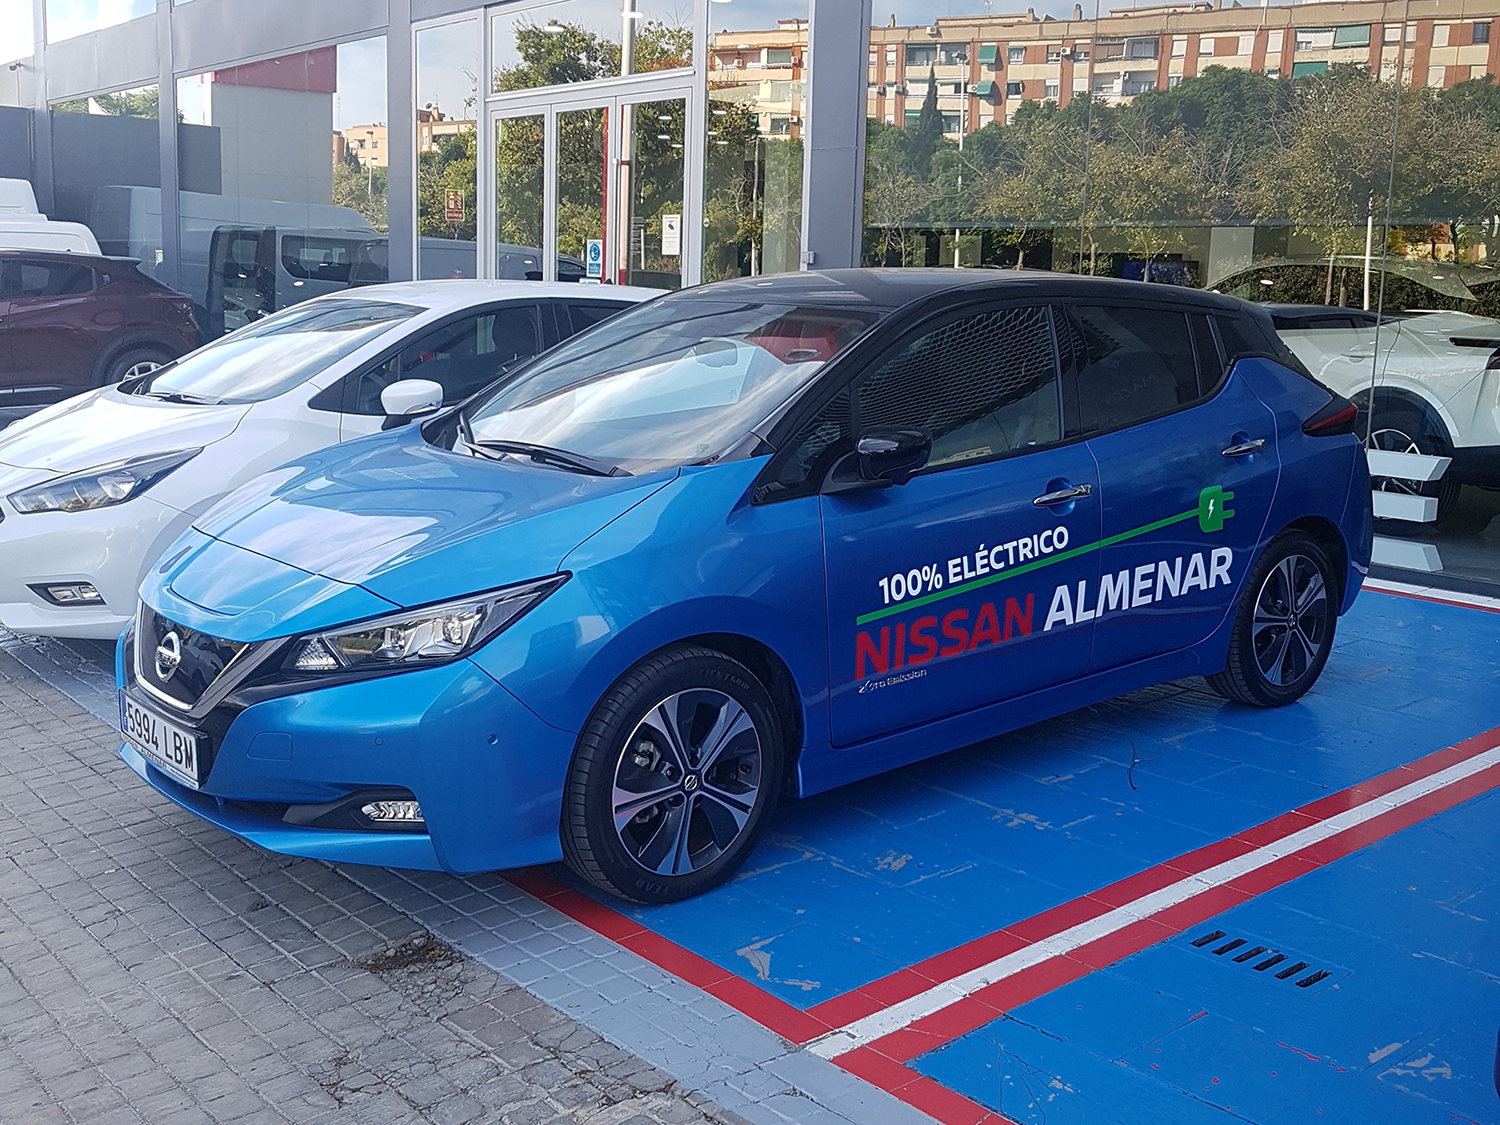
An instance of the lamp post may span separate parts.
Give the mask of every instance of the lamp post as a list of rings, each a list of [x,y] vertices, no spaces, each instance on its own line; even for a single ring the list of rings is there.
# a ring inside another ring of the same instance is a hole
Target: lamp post
[[[366,129],[365,134],[367,139],[365,164],[367,169],[367,196],[373,200],[373,147],[374,129]]]

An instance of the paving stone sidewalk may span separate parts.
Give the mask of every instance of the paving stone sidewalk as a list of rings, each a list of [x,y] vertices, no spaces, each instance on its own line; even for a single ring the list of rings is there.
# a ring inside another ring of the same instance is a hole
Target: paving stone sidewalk
[[[0,722],[7,733],[0,762],[0,1122],[179,1125],[195,1122],[396,1122],[636,1125],[743,1122],[444,943],[334,867],[265,853],[189,815],[143,785],[118,758],[114,730],[74,700],[102,689],[85,661],[67,697],[17,662],[13,645],[0,644]]]

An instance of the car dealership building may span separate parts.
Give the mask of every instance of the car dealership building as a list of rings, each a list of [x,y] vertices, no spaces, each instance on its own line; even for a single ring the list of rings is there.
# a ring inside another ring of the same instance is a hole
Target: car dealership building
[[[1373,404],[1371,445],[1443,459],[1379,481],[1386,508],[1377,564],[1471,583],[1500,577],[1500,558],[1484,530],[1500,508],[1500,432],[1496,431],[1500,293],[1487,245],[1500,235],[1500,43],[1496,0],[1398,0],[1261,6],[1200,2],[1115,10],[1067,5],[1002,14],[986,0],[864,6],[851,0],[525,1],[482,7],[463,0],[271,0],[248,7],[225,0],[5,0],[0,5],[0,176],[30,181],[43,212],[90,226],[105,253],[140,258],[147,273],[193,298],[199,329],[209,339],[316,293],[391,279],[467,276],[599,281],[670,288],[734,276],[853,265],[1032,267],[1208,287],[1260,300],[1391,313],[1438,308],[1477,317],[1422,336],[1337,319],[1301,323],[1303,361],[1347,394],[1382,356],[1384,372],[1360,401]]]

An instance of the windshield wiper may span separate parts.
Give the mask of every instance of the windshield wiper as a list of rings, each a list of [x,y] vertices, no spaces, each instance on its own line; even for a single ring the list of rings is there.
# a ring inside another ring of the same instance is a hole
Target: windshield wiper
[[[477,440],[468,437],[464,443],[479,453],[493,452],[510,455],[527,457],[536,462],[551,465],[571,471],[604,477],[617,477],[633,475],[623,468],[587,456],[532,443],[504,440]]]
[[[222,405],[221,400],[205,396],[196,395],[186,392],[165,392],[161,393],[147,392],[141,392],[140,396],[162,401],[183,404],[206,405]]]

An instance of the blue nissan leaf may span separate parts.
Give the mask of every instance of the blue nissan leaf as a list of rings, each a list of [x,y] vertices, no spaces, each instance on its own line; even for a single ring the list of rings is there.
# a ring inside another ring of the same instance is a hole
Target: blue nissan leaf
[[[429,412],[375,436],[309,456],[256,480],[200,519],[151,570],[118,656],[124,758],[149,784],[206,819],[274,851],[327,859],[464,873],[564,860],[583,878],[624,899],[660,903],[696,894],[725,880],[752,850],[780,794],[813,794],[1154,683],[1197,674],[1237,704],[1274,707],[1295,701],[1317,680],[1371,558],[1371,492],[1353,405],[1312,380],[1256,307],[1218,295],[1121,281],[1018,272],[846,270],[724,282],[664,296],[575,337],[455,410],[424,407],[421,389],[395,384],[388,407]]]

